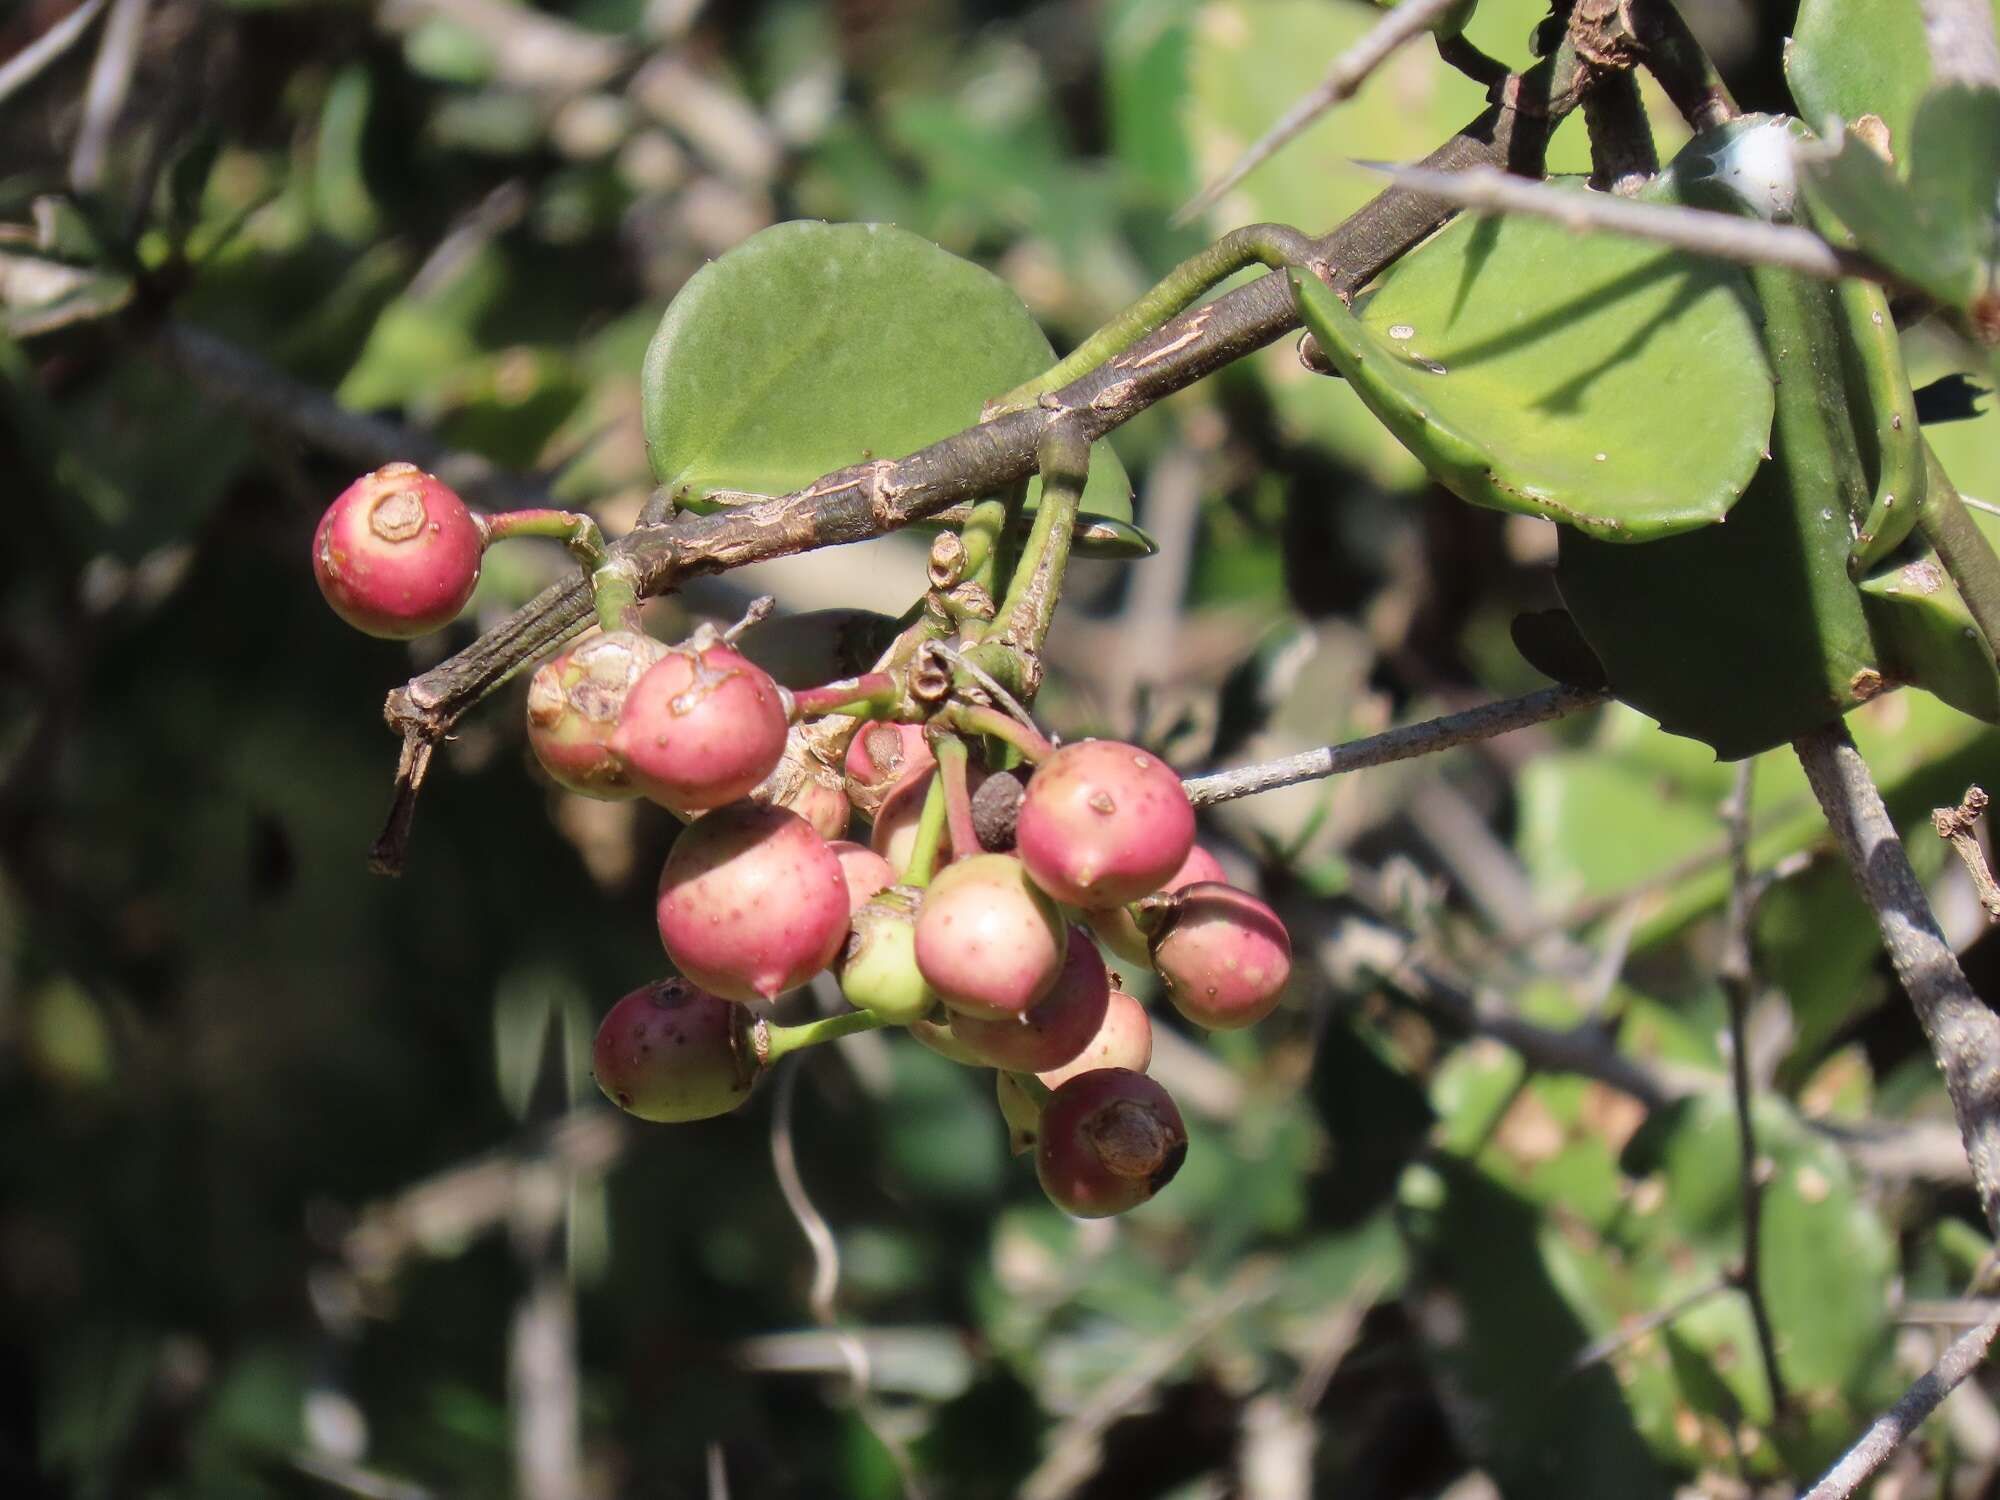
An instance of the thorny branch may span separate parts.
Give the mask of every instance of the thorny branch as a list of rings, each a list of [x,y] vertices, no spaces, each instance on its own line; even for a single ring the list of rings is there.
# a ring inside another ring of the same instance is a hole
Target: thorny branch
[[[1188,779],[1183,784],[1191,802],[1198,808],[1303,782],[1430,754],[1560,718],[1604,702],[1607,695],[1599,690],[1557,686],[1335,745],[1307,751],[1273,761]]]
[[[1730,852],[1731,888],[1727,907],[1725,947],[1719,972],[1729,1004],[1730,1067],[1739,1145],[1739,1170],[1743,1241],[1741,1261],[1734,1278],[1748,1302],[1774,1411],[1782,1414],[1788,1405],[1787,1390],[1777,1356],[1775,1334],[1763,1290],[1761,1246],[1764,1175],[1755,1133],[1748,1022],[1754,991],[1750,929],[1755,897],[1749,860],[1750,798],[1755,759],[1744,759],[1739,765],[1732,791],[1723,808]]]
[[[1769,266],[1828,281],[1853,276],[1882,282],[1890,278],[1882,268],[1863,255],[1831,245],[1813,231],[1800,226],[1769,223],[1712,210],[1635,201],[1613,195],[1582,192],[1485,168],[1445,176],[1425,166],[1384,169],[1398,185],[1446,199],[1476,212],[1545,218],[1575,232],[1604,231],[1638,238],[1702,256],[1748,266]]]
[[[1363,84],[1404,45],[1429,31],[1458,0],[1403,0],[1381,18],[1354,45],[1337,57],[1320,83],[1294,104],[1222,173],[1175,214],[1175,225],[1190,223],[1326,111],[1354,96]]]
[[[1940,837],[1948,841],[1969,875],[1981,904],[1991,917],[2000,921],[2000,884],[1996,884],[1975,831],[1989,803],[1988,793],[1976,785],[1967,789],[1960,803],[1956,807],[1935,809],[1932,815],[1933,824]]]
[[[878,536],[967,500],[1001,491],[1032,472],[1044,434],[1060,421],[1085,442],[1096,440],[1147,407],[1297,327],[1298,317],[1285,276],[1274,274],[1185,312],[1117,358],[1046,397],[1032,410],[1006,413],[898,460],[876,460],[829,474],[796,492],[711,515],[682,514],[636,530],[609,549],[635,568],[642,597],[665,592],[693,578],[793,553]],[[389,695],[384,716],[407,742],[438,742],[469,706],[579,629],[592,612],[588,586],[580,577],[547,589],[480,640]],[[1538,174],[1549,133],[1578,104],[1588,76],[1566,47],[1516,79],[1491,106],[1425,161],[1426,166],[1446,174],[1484,165]],[[1337,291],[1353,292],[1450,217],[1449,206],[1427,195],[1392,188],[1313,244],[1317,269]],[[378,842],[374,864],[390,874],[401,867],[404,844],[399,836]],[[399,778],[391,827],[406,829],[415,787]]]
[[[1908,1389],[1890,1410],[1872,1424],[1865,1434],[1807,1494],[1804,1500],[1848,1500],[1957,1387],[1982,1364],[2000,1326],[2000,1314],[1996,1314],[1951,1344],[1937,1363]]]
[[[1793,745],[1867,903],[1874,913],[1892,965],[1911,1001],[1946,1085],[1988,1226],[2000,1234],[2000,1019],[1973,991],[1938,925],[1895,827],[1843,721],[1837,721],[1800,737]]]

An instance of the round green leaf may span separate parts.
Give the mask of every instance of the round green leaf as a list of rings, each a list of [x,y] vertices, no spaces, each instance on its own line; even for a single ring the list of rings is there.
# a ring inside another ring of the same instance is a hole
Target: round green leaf
[[[1832,116],[1851,126],[1867,113],[1878,117],[1888,129],[1892,148],[1900,158],[1904,153],[1918,101],[1928,81],[1929,67],[1918,0],[1803,0],[1784,58],[1786,76],[1801,118],[1818,132]]]
[[[1889,147],[1900,162],[1905,162],[1919,103],[1929,83],[1930,69],[1919,0],[1802,0],[1784,59],[1785,73],[1801,118],[1816,131],[1823,129],[1830,115],[1851,126],[1865,115],[1874,115],[1887,127]],[[1993,0],[1994,17],[2000,21],[2000,0]]]
[[[1543,220],[1466,218],[1394,266],[1354,311],[1310,276],[1293,275],[1304,319],[1354,390],[1441,483],[1472,503],[1548,517],[1605,540],[1632,542],[1673,535],[1723,519],[1761,461],[1774,407],[1772,385],[1740,272],[1614,235],[1582,237]]]
[[[1179,197],[1220,174],[1292,104],[1321,82],[1329,65],[1380,20],[1380,9],[1361,0],[1205,0],[1187,26],[1184,92],[1158,87],[1131,108],[1183,136],[1194,173]],[[1419,160],[1483,112],[1486,90],[1439,60],[1434,47],[1418,42],[1400,50],[1348,100],[1316,121],[1216,202],[1205,223],[1215,236],[1252,222],[1280,222],[1319,234],[1354,212],[1384,188],[1380,175],[1357,167],[1354,160]],[[1312,377],[1300,364],[1289,340],[1245,359],[1231,378],[1255,378],[1270,403],[1277,428],[1290,441],[1314,444],[1391,490],[1419,483],[1422,472],[1351,391]],[[1527,67],[1531,34],[1549,10],[1545,0],[1482,0],[1464,29],[1469,41],[1512,66]],[[1557,132],[1549,151],[1549,170],[1587,172],[1591,161],[1581,123]],[[1678,127],[1655,116],[1665,143]]]
[[[762,230],[690,278],[669,307],[648,350],[643,371],[643,418],[651,462],[658,481],[691,506],[726,497],[788,494],[826,473],[870,459],[902,457],[978,422],[983,402],[1046,369],[1055,357],[1044,335],[1010,287],[986,270],[894,226],[794,221]],[[1122,522],[1131,519],[1129,480],[1107,443],[1094,445],[1083,511]]]

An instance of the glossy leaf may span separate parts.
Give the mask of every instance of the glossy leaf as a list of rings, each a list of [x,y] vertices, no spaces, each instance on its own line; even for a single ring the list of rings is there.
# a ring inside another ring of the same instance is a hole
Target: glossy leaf
[[[2000,722],[2000,673],[1958,587],[1928,546],[1919,557],[1890,567],[1861,584],[1864,606],[1896,678],[1922,686],[1962,712],[1990,723]],[[1968,513],[1992,543],[2000,546],[2000,518],[1986,511],[1968,508]]]
[[[1817,132],[1834,116],[1851,127],[1867,115],[1874,115],[1887,128],[1889,149],[1899,161],[1905,161],[1920,102],[1931,76],[1919,0],[1802,0],[1784,58],[1785,74],[1801,118]],[[2000,22],[2000,0],[1992,5],[1996,20]]]
[[[1701,740],[1730,760],[1782,743],[1883,691],[1887,680],[1847,564],[1849,550],[1875,504],[1882,455],[1871,403],[1852,399],[1848,380],[1866,351],[1851,323],[1861,305],[1832,286],[1763,267],[1749,275],[1762,316],[1767,366],[1776,375],[1776,412],[1766,461],[1725,525],[1628,549],[1563,531],[1557,583],[1576,623],[1601,658],[1618,697],[1656,718],[1670,732]],[[1747,189],[1784,122],[1748,117],[1695,142],[1675,161],[1673,179],[1680,196],[1701,206],[1756,211],[1765,194]]]
[[[900,458],[977,422],[984,402],[1055,362],[1047,340],[1011,288],[984,269],[894,226],[794,221],[761,231],[693,276],[670,305],[647,352],[643,381],[644,424],[654,473],[684,503],[699,505],[718,492],[776,496],[803,487],[827,472],[875,458]],[[1130,484],[1107,443],[1094,445],[1084,510],[1117,521],[1130,521]]]
[[[1413,44],[1398,54],[1350,100],[1329,112],[1256,169],[1213,207],[1205,226],[1215,236],[1251,222],[1282,222],[1316,233],[1330,228],[1382,190],[1380,177],[1355,166],[1357,154],[1384,160],[1418,160],[1483,111],[1484,90],[1442,63],[1429,45]],[[1293,103],[1320,82],[1331,59],[1348,50],[1379,18],[1379,10],[1358,0],[1208,0],[1187,27],[1185,102],[1162,90],[1150,100],[1151,118],[1184,136],[1194,172],[1187,191],[1219,175]],[[1404,487],[1421,480],[1421,471],[1348,387],[1309,374],[1288,340],[1245,361],[1287,437],[1330,451],[1386,487]],[[1542,0],[1483,0],[1466,33],[1495,57],[1526,67],[1529,32],[1548,10]],[[1588,170],[1588,149],[1579,130],[1558,133],[1549,158],[1553,170]],[[1136,103],[1125,112],[1134,119],[1143,118]]]
[[[1955,307],[1964,307],[1990,285],[2000,234],[1994,199],[2000,188],[2000,91],[1955,87],[1932,91],[1918,106],[1910,145],[1907,183],[1866,143],[1850,133],[1831,154],[1807,154],[1803,176],[1812,200],[1836,216],[1854,236],[1863,250],[1902,280]]]
[[[1718,520],[1730,510],[1760,462],[1774,404],[1771,386],[1739,272],[1629,239],[1578,235],[1545,221],[1461,219],[1391,269],[1353,311],[1310,275],[1293,274],[1305,321],[1352,388],[1445,486],[1475,504],[1546,517],[1607,540],[1630,542],[1674,535]]]
[[[1892,151],[1903,156],[1918,102],[1927,84],[1929,71],[1919,0],[1802,0],[1784,59],[1785,73],[1801,118],[1817,132],[1832,117],[1850,126],[1871,113],[1887,127]]]

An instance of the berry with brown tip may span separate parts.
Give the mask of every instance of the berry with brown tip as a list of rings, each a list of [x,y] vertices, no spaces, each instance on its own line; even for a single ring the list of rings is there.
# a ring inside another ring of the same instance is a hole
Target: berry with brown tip
[[[1131,963],[1151,965],[1150,943],[1136,922],[1128,906],[1121,906],[1086,912],[1085,917],[1093,932],[1115,954]],[[1192,846],[1178,871],[1159,888],[1164,892],[1173,892],[1194,883],[1207,881],[1222,882],[1227,878],[1219,861],[1197,843]]]
[[[1053,1205],[1077,1217],[1094,1218],[1120,1214],[1149,1200],[1175,1177],[1186,1156],[1187,1134],[1179,1110],[1165,1090],[1147,1075],[1124,1069],[1098,1069],[1081,1074],[1060,1086],[1042,1106],[1036,1150],[1038,1180]]]
[[[921,725],[877,721],[864,724],[850,743],[845,759],[847,790],[855,807],[874,819],[891,792],[935,765],[935,757]]]
[[[1104,1022],[1111,993],[1109,974],[1096,948],[1082,928],[1070,928],[1063,967],[1049,993],[1022,1014],[999,1019],[960,1013],[952,1021],[953,1035],[991,1067],[1033,1073],[1058,1068],[1078,1057],[1096,1036]]]
[[[847,933],[850,918],[848,886],[837,857],[805,821],[789,811],[743,802],[713,811],[680,833],[661,872],[656,909],[659,932],[669,957],[684,974],[706,988],[730,1000],[771,999],[809,980],[833,961]]]
[[[1152,931],[1153,965],[1164,981],[1170,1001],[1185,1018],[1208,1029],[1236,1029],[1255,1024],[1276,1008],[1290,973],[1290,938],[1281,920],[1268,905],[1245,892],[1218,882],[1199,882],[1169,895],[1153,897],[1141,904],[1141,926]]]
[[[440,629],[459,614],[477,585],[485,542],[484,530],[456,493],[413,463],[391,463],[354,481],[326,510],[315,532],[311,555],[316,580],[327,602],[344,621],[368,635],[409,640]]]
[[[621,800],[639,795],[622,758],[610,746],[630,689],[670,650],[665,644],[638,632],[620,630],[592,637],[537,669],[530,682],[527,697],[528,738],[534,755],[553,780],[570,791],[602,800]]]
[[[843,839],[850,823],[851,805],[838,775],[818,765],[804,746],[801,725],[793,725],[788,733],[786,750],[772,772],[749,794],[753,800],[766,805],[782,807],[799,814],[828,842]]]
[[[951,864],[936,875],[924,895],[917,923],[916,958],[926,978],[951,1007],[970,1014],[1001,1018],[1018,1018],[1049,992],[1061,971],[1067,945],[1067,928],[1054,902],[1030,880],[1020,861],[1008,855],[979,855]]]
[[[628,767],[632,781],[646,797],[680,814],[718,808],[747,795],[773,771],[786,748],[788,711],[780,689],[765,672],[725,645],[704,642],[697,640],[673,648],[632,687],[611,745]]]
[[[1108,995],[1105,1013],[1099,1028],[1076,1057],[1056,1069],[1038,1072],[1039,1082],[1053,1090],[1080,1073],[1107,1068],[1120,1068],[1143,1073],[1150,1067],[1153,1041],[1150,1019],[1143,1005],[1134,997],[1115,987]]]
[[[1032,776],[1016,822],[1016,851],[1038,884],[1059,900],[1091,910],[1117,906],[1159,890],[1186,859],[1196,831],[1193,810],[1177,776],[1165,762],[1136,746],[1094,739],[1066,746],[1049,757]]]
[[[705,1119],[732,1111],[748,1097],[759,1071],[749,1012],[683,979],[669,978],[648,984],[622,997],[604,1017],[593,1046],[593,1074],[602,1092],[621,1109],[648,1122],[681,1122]]]

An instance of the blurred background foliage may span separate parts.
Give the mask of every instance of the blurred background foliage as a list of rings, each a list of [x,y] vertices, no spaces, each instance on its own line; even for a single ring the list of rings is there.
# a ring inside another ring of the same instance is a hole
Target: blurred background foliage
[[[837,1339],[808,1311],[813,1259],[772,1165],[775,1094],[702,1126],[636,1129],[596,1108],[585,1044],[610,1000],[663,969],[648,909],[672,822],[648,809],[564,799],[531,769],[515,688],[464,723],[427,795],[409,874],[388,884],[362,865],[393,762],[380,696],[560,573],[554,546],[496,552],[470,614],[445,639],[397,648],[347,633],[310,587],[305,544],[321,506],[357,469],[300,421],[246,419],[203,350],[230,349],[629,524],[649,486],[638,420],[639,357],[665,303],[694,269],[765,224],[792,217],[894,221],[996,269],[1065,348],[1216,231],[1261,218],[1326,229],[1378,187],[1356,160],[1414,158],[1479,111],[1478,89],[1413,49],[1192,227],[1169,217],[1370,21],[1356,0],[109,0],[24,0],[0,18],[0,60],[71,24],[76,40],[0,99],[0,439],[8,455],[0,598],[0,1492],[25,1496],[898,1494],[898,1454],[940,1495],[1214,1496],[1732,1493],[1820,1468],[1929,1356],[1986,1244],[1935,1071],[1793,762],[1766,755],[1754,778],[1759,994],[1750,1035],[1768,1173],[1765,1270],[1794,1407],[1776,1416],[1732,1274],[1742,1239],[1716,959],[1728,769],[1626,710],[1219,809],[1203,837],[1286,912],[1302,961],[1286,1008],[1252,1035],[1161,1034],[1156,1069],[1189,1113],[1193,1154],[1171,1191],[1117,1225],[1063,1219],[1007,1155],[988,1080],[901,1041],[860,1036],[797,1070],[796,1167],[841,1248]],[[1512,617],[1554,604],[1546,523],[1466,508],[1434,488],[1349,395],[1277,346],[1148,413],[1116,436],[1158,558],[1074,568],[1043,706],[1055,729],[1144,738],[1189,770],[1286,752],[1539,684],[1508,639]],[[769,590],[790,611],[850,604],[897,612],[922,588],[922,547],[895,539],[759,568],[651,607],[662,634]],[[1892,807],[1915,826],[1995,762],[1994,735],[1908,691],[1855,716]],[[1790,4],[1705,0],[1684,7],[1747,108],[1781,108]],[[1978,1494],[2000,1466],[2000,1413],[1970,1387],[1908,1460],[1929,1493]],[[1993,994],[2000,956],[1963,874],[1928,833],[1911,844],[1976,984]],[[1646,1083],[1538,1068],[1467,1020],[1477,1009],[1638,1060]],[[2000,501],[2000,415],[1935,433],[1961,488]],[[1544,7],[1484,0],[1472,37],[1519,67]],[[1580,121],[1557,136],[1555,167],[1587,166]],[[1952,351],[1912,339],[1919,379],[1947,370]],[[1654,100],[1663,155],[1683,135]]]

